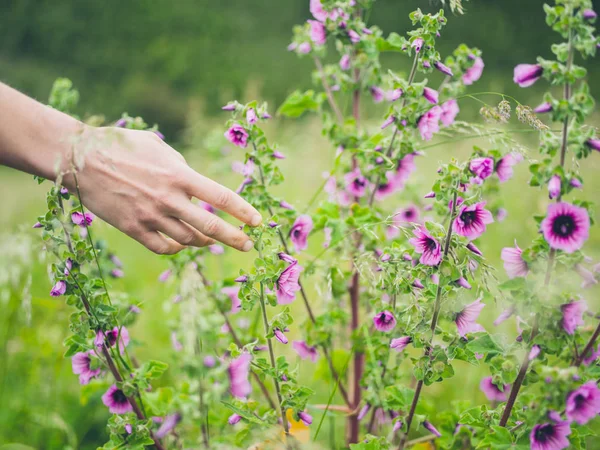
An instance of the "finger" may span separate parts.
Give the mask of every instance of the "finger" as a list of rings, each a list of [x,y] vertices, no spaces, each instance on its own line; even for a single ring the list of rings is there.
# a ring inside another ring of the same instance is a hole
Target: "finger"
[[[132,237],[154,253],[164,255],[172,255],[184,249],[185,247],[171,239],[162,235],[156,231],[146,231],[138,235],[133,235]]]
[[[158,231],[168,236],[180,244],[186,246],[203,247],[208,245],[215,244],[214,240],[207,237],[194,228],[179,220],[172,217],[165,217],[158,227]]]
[[[251,205],[231,190],[206,177],[197,173],[190,168],[190,177],[188,177],[187,188],[189,194],[197,198],[210,204],[216,208],[229,214],[247,224],[251,226],[259,226],[262,222],[262,218],[259,212]]]
[[[205,236],[221,242],[224,244],[242,251],[248,251],[252,249],[253,244],[249,237],[238,228],[226,222],[217,216],[190,202],[184,207],[180,208],[179,218],[196,229]]]

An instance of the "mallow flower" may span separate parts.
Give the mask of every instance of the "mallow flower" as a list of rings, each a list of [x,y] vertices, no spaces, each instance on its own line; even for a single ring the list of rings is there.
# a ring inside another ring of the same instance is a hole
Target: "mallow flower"
[[[374,316],[373,320],[375,327],[378,331],[387,332],[392,330],[396,325],[396,319],[390,311],[384,310]]]
[[[573,335],[577,327],[584,324],[583,315],[587,309],[587,303],[583,300],[577,300],[579,301],[574,301],[561,305],[562,318],[561,325],[565,332],[570,335]]]
[[[321,22],[313,20],[307,20],[310,25],[310,39],[317,45],[325,45],[327,37],[326,30],[325,26]]]
[[[313,222],[311,216],[307,215],[299,215],[295,221],[290,231],[290,238],[297,252],[304,251],[307,247],[307,239],[309,234],[313,228]]]
[[[540,65],[524,64],[520,64],[515,67],[514,72],[514,77],[513,79],[515,83],[524,88],[533,85],[541,77],[543,73],[543,69]]]
[[[225,132],[225,136],[227,140],[228,140],[233,144],[237,146],[242,148],[246,148],[248,143],[248,134],[244,127],[238,124],[234,124]]]
[[[486,225],[492,223],[494,220],[492,215],[489,211],[485,209],[486,202],[479,202],[470,206],[462,205],[453,225],[454,230],[458,235],[466,237],[472,241],[482,235],[485,231]]]
[[[419,260],[422,264],[430,266],[437,266],[440,262],[442,257],[441,254],[441,245],[428,231],[425,227],[420,227],[414,230],[415,237],[408,241],[415,247],[415,251],[421,255]]]
[[[316,348],[309,346],[303,341],[293,341],[292,346],[301,359],[310,359],[314,363],[318,360],[318,353]]]
[[[465,306],[455,317],[455,323],[457,327],[459,335],[462,337],[469,333],[485,331],[483,327],[476,322],[482,310],[485,306],[485,304],[481,302],[481,297],[474,302]]]
[[[441,106],[434,106],[420,117],[417,122],[417,126],[419,130],[422,140],[428,141],[428,140],[432,139],[433,135],[439,131],[439,122],[444,112]]]
[[[232,360],[229,365],[228,370],[230,385],[230,393],[235,397],[243,399],[250,395],[252,388],[249,378],[250,370],[251,355],[244,353],[237,358]]]
[[[110,412],[114,414],[124,414],[132,411],[132,407],[122,390],[118,389],[116,385],[112,384],[102,397],[102,401],[104,405],[108,407]]]
[[[506,247],[501,250],[501,258],[504,264],[504,268],[509,278],[512,279],[518,277],[525,277],[529,271],[528,265],[522,257],[522,249],[519,248],[515,240],[515,247]]]
[[[552,421],[535,425],[530,434],[530,442],[531,450],[561,450],[570,446],[567,436],[572,433],[568,421],[562,421],[557,413],[555,413],[550,415],[552,416]]]
[[[547,214],[541,224],[541,230],[545,239],[552,248],[565,251],[567,253],[573,253],[581,248],[589,236],[590,221],[588,213],[586,209],[569,203],[561,202],[553,203],[548,206]]]
[[[463,85],[471,85],[478,80],[481,76],[485,65],[482,58],[473,56],[470,58],[474,60],[474,62],[472,66],[466,70],[462,77]]]
[[[491,176],[494,170],[494,159],[487,157],[478,157],[480,158],[475,158],[470,161],[470,171],[482,180],[484,180],[490,176]]]
[[[280,253],[279,258],[291,264],[281,272],[276,283],[277,287],[276,295],[278,304],[288,304],[294,301],[296,296],[296,292],[300,290],[301,288],[299,284],[299,278],[302,268],[294,258],[284,253]]]
[[[591,380],[581,386],[568,394],[566,402],[566,415],[568,420],[577,422],[580,425],[584,425],[591,420],[600,414],[600,391],[595,380]]]
[[[507,400],[507,393],[511,387],[508,385],[503,385],[501,390],[497,385],[493,383],[493,378],[490,376],[482,379],[480,383],[480,389],[490,401],[503,402]]]

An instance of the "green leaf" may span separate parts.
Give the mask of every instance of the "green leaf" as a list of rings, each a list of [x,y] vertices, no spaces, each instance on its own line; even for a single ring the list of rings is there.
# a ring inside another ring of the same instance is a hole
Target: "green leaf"
[[[244,419],[252,423],[262,425],[263,421],[259,419],[259,418],[247,411],[237,407],[230,403],[224,401],[220,402],[229,409],[240,416]]]
[[[501,346],[497,343],[494,340],[490,335],[486,334],[486,335],[479,337],[472,341],[467,344],[467,348],[475,353],[482,353],[486,354],[491,353],[502,353],[503,350]]]
[[[288,96],[288,97],[280,107],[277,112],[277,114],[289,117],[296,118],[300,116],[307,111],[318,111],[320,105],[319,101],[315,97],[315,93],[313,90],[309,90],[303,93],[297,90]]]

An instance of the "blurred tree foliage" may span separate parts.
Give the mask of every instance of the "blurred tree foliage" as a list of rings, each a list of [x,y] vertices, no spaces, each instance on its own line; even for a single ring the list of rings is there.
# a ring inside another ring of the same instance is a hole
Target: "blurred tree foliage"
[[[183,127],[191,100],[202,101],[207,111],[216,111],[218,106],[230,99],[259,95],[269,101],[279,103],[294,86],[309,85],[312,65],[309,59],[300,60],[285,50],[290,39],[292,26],[309,18],[308,0],[115,0],[93,1],[63,0],[3,0],[0,5],[0,79],[44,101],[52,81],[59,76],[70,77],[82,92],[81,112],[103,112],[112,120],[123,111],[144,116],[151,123],[158,122],[172,140]],[[482,48],[487,69],[479,89],[506,89],[510,94],[519,90],[512,85],[512,69],[516,63],[533,61],[537,54],[546,55],[553,36],[544,25],[542,9],[543,0],[473,0],[463,2],[467,14],[450,19],[440,50],[448,52],[461,42]],[[370,22],[377,24],[386,32],[404,30],[408,25],[408,13],[417,7],[430,11],[440,7],[440,0],[379,0]],[[386,63],[401,69],[407,61],[391,54]],[[591,67],[590,79],[598,76],[599,63]],[[526,95],[538,93],[532,88]]]

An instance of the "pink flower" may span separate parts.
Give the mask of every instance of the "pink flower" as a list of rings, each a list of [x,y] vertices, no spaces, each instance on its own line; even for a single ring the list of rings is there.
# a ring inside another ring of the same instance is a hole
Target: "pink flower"
[[[52,288],[50,292],[50,296],[57,297],[65,294],[67,287],[67,283],[62,280],[58,280]]]
[[[313,420],[312,416],[306,412],[304,411],[298,413],[298,418],[302,421],[305,426],[309,426],[312,424]]]
[[[499,160],[496,165],[495,169],[498,176],[500,180],[500,182],[504,182],[512,178],[514,172],[512,167],[517,164],[523,160],[523,156],[521,154],[513,152],[508,154]]]
[[[411,153],[406,155],[402,158],[397,161],[396,170],[396,181],[400,183],[404,183],[416,169],[416,167],[414,163],[415,153]]]
[[[497,318],[493,323],[495,327],[499,325],[505,321],[513,315],[515,311],[514,307],[511,306],[503,311]]]
[[[362,174],[358,167],[351,172],[345,175],[344,177],[346,184],[346,191],[353,196],[358,198],[363,197],[366,193],[368,182],[366,178]]]
[[[101,371],[101,368],[92,369],[92,356],[94,356],[94,351],[88,351],[86,352],[80,352],[75,354],[72,358],[72,367],[73,373],[79,375],[79,381],[81,385],[87,385],[91,379],[99,375]]]
[[[459,335],[462,337],[469,333],[480,332],[485,331],[483,327],[476,322],[482,309],[486,306],[481,301],[481,297],[474,302],[464,307],[464,309],[457,314],[455,320]]]
[[[439,100],[439,95],[437,91],[428,87],[425,87],[423,92],[423,96],[424,96],[426,100],[433,104],[437,104]]]
[[[376,86],[372,86],[370,89],[370,92],[375,103],[379,103],[383,101],[384,99],[384,91],[380,88]]]
[[[459,213],[454,222],[454,230],[458,235],[466,237],[472,241],[482,235],[486,228],[486,225],[492,223],[494,220],[491,213],[488,210],[484,209],[486,202],[480,202],[473,205],[467,206],[463,205],[461,208]]]
[[[378,331],[387,332],[392,330],[396,325],[396,320],[393,314],[389,311],[385,310],[377,314],[373,319],[375,327]]]
[[[429,141],[433,136],[433,134],[439,132],[439,122],[444,112],[441,106],[435,106],[421,116],[418,121],[417,124],[422,140]]]
[[[239,312],[241,307],[241,301],[239,298],[239,293],[240,289],[239,286],[226,286],[221,289],[221,292],[227,296],[228,296],[231,302],[230,314],[235,314]]]
[[[581,248],[589,236],[590,221],[587,209],[563,202],[549,204],[547,214],[541,224],[541,229],[545,239],[552,248],[565,251],[567,253],[573,253]]]
[[[171,277],[172,273],[173,272],[169,269],[168,269],[164,271],[159,275],[158,280],[161,282],[165,282]]]
[[[398,352],[402,352],[412,341],[412,338],[409,336],[403,336],[405,337],[396,338],[391,340],[390,347]]]
[[[255,124],[256,123],[258,119],[257,120],[256,110],[255,112],[254,108],[249,108],[246,113],[246,119],[248,124],[251,125]]]
[[[248,143],[248,134],[244,127],[238,124],[234,124],[224,134],[227,139],[233,144],[237,146],[242,148],[246,148]]]
[[[415,252],[422,254],[419,260],[422,264],[430,266],[437,266],[441,261],[441,246],[439,242],[431,236],[425,227],[420,227],[414,230],[415,237],[408,240],[415,248]]]
[[[300,290],[299,278],[302,268],[295,259],[289,266],[282,271],[277,281],[277,287],[276,296],[279,304],[288,304],[294,301],[296,296],[296,292]],[[280,258],[287,262],[281,255],[291,258],[290,255],[280,254]]]
[[[183,350],[183,346],[181,342],[178,339],[177,334],[174,330],[170,335],[171,345],[174,351],[179,352]]]
[[[293,341],[292,345],[293,349],[297,352],[301,359],[310,359],[314,363],[318,360],[318,353],[316,348],[308,346],[305,341]]]
[[[71,219],[73,223],[81,227],[85,227],[90,226],[92,222],[95,217],[92,213],[88,212],[87,211],[84,215],[80,212],[76,211],[71,214]]]
[[[350,40],[353,44],[360,42],[361,38],[359,34],[355,31],[353,30],[349,30],[348,32],[348,36]]]
[[[121,353],[123,353],[124,349],[130,342],[130,337],[127,328],[123,326],[119,327],[115,326],[114,328],[105,332],[101,331],[102,330],[97,331],[96,336],[94,340],[94,345],[100,349],[105,343],[107,347],[114,347],[119,339],[119,344],[118,346]]]
[[[561,305],[561,310],[563,315],[561,325],[567,334],[573,335],[577,327],[584,324],[583,315],[587,309],[587,305],[585,301],[580,300],[571,302]]]
[[[310,39],[317,45],[325,45],[327,37],[326,30],[325,26],[321,22],[313,20],[307,20],[310,25]]]
[[[307,215],[300,215],[295,221],[290,231],[290,238],[297,252],[304,251],[307,247],[307,239],[309,234],[313,228],[313,222],[311,216]]]
[[[421,50],[424,44],[424,40],[421,38],[417,38],[411,43],[411,47],[413,47],[414,48],[416,53],[419,53]]]
[[[566,415],[569,420],[577,422],[580,425],[584,425],[589,421],[595,418],[600,412],[600,390],[594,380],[587,382],[569,394],[566,401]]]
[[[252,392],[252,387],[249,380],[251,355],[244,353],[237,358],[231,361],[228,369],[228,373],[230,382],[230,393],[237,398],[246,398]]]
[[[460,110],[457,101],[453,99],[451,99],[442,104],[441,107],[442,113],[440,117],[441,122],[445,126],[450,126],[454,121]]]
[[[550,178],[548,185],[548,188],[549,198],[552,199],[556,198],[560,195],[561,191],[561,177],[557,175],[555,175]]]
[[[310,8],[309,6],[310,11],[314,18],[318,20],[318,21],[325,22],[329,15],[323,8],[323,7],[320,0],[310,0]]]
[[[276,328],[273,331],[276,339],[283,344],[287,344],[288,343],[288,339],[285,335],[280,329]]]
[[[518,277],[525,277],[529,271],[528,264],[523,260],[522,255],[522,249],[519,248],[515,241],[515,248],[509,247],[503,248],[501,252],[501,258],[504,262],[504,268],[507,273],[508,277],[511,279]]]
[[[538,65],[524,64],[520,64],[515,67],[514,72],[514,76],[513,81],[523,88],[528,87],[532,85],[542,76],[543,72],[543,68]]]
[[[492,401],[503,402],[507,400],[507,393],[510,387],[509,385],[503,385],[502,389],[495,385],[491,376],[482,379],[480,383],[480,387],[481,391],[485,394],[488,400]]]
[[[351,61],[350,55],[346,54],[341,57],[339,64],[341,69],[344,70],[348,70],[350,69]]]
[[[302,54],[308,54],[311,50],[312,49],[310,43],[306,42],[304,42],[299,45],[298,46],[298,52]]]
[[[471,159],[469,170],[482,180],[484,180],[490,176],[491,176],[494,170],[494,160],[490,158],[484,157]]]
[[[473,66],[466,70],[462,77],[463,85],[471,85],[478,80],[481,76],[485,65],[483,61],[480,57],[474,58],[474,62]]]
[[[114,414],[125,414],[132,411],[132,407],[124,393],[119,389],[118,389],[116,385],[112,385],[106,392],[102,397],[102,401],[104,405],[108,407],[110,412]]]

